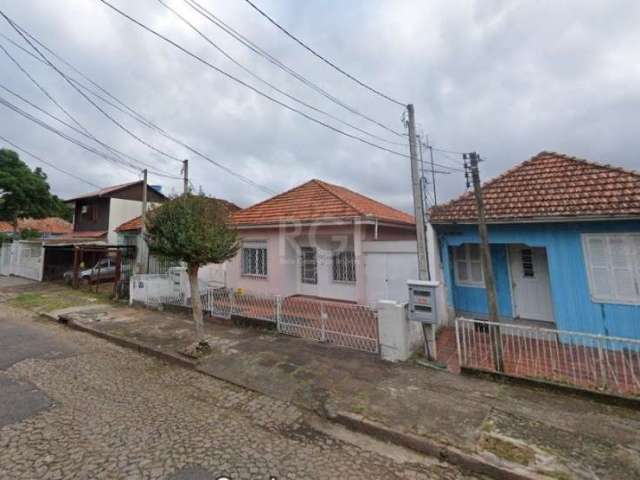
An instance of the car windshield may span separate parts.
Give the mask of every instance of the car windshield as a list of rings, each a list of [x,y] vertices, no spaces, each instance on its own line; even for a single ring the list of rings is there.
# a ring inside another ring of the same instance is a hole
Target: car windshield
[[[102,259],[96,264],[95,268],[105,268],[109,266],[109,259]]]

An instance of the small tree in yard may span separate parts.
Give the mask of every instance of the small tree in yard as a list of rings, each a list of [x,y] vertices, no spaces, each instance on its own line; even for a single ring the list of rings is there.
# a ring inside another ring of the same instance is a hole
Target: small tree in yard
[[[190,286],[193,317],[195,323],[198,347],[208,349],[204,336],[203,313],[198,281],[198,271],[201,266],[211,263],[219,264],[234,257],[239,249],[239,240],[236,232],[229,224],[229,213],[226,206],[220,201],[201,195],[188,194],[173,199],[152,210],[146,223],[147,232],[146,239],[151,253],[163,256],[173,260],[180,260],[186,263]]]

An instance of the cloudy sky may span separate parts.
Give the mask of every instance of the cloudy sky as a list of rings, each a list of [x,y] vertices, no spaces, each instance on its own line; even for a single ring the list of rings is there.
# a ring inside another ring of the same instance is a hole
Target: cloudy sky
[[[419,129],[437,147],[454,151],[478,151],[486,160],[481,166],[483,178],[489,178],[543,150],[553,150],[632,168],[640,168],[640,27],[640,1],[592,1],[308,0],[253,0],[263,11],[347,71],[398,101],[415,104]],[[406,210],[411,208],[409,161],[333,132],[275,104],[209,68],[133,24],[97,0],[1,0],[0,8],[15,22],[130,107],[194,149],[265,188],[279,192],[315,177],[341,184]],[[334,103],[240,44],[181,0],[165,0],[245,68],[289,94],[377,137],[369,136],[295,103],[237,67],[156,0],[110,0],[114,5],[218,67],[278,99],[339,128],[396,151],[407,154],[406,140]],[[266,21],[243,0],[198,0],[202,5],[275,58],[359,112],[403,134],[402,107],[372,94],[318,60]],[[59,75],[0,37],[0,43],[93,137],[160,170],[180,175],[180,164],[153,151],[117,127],[77,93]],[[133,180],[138,175],[72,144],[0,105],[0,135],[70,172],[102,187]],[[266,192],[231,175],[97,99],[106,112],[146,142],[175,158],[189,158],[192,183],[207,193],[247,206],[268,196]],[[71,124],[70,120],[0,50],[0,84]],[[66,197],[92,190],[91,186],[44,166],[55,194]],[[103,147],[43,115],[0,88],[0,97],[97,149]],[[461,172],[436,177],[439,201],[459,195],[465,188]],[[168,193],[181,188],[179,181],[150,175],[150,183],[161,184]],[[29,48],[3,19],[0,32]],[[459,158],[436,153],[436,162],[456,167]],[[33,167],[41,165],[32,158],[21,155]]]

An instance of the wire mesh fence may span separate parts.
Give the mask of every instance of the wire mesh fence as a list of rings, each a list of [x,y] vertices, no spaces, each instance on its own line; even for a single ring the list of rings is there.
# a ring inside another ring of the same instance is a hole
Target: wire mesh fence
[[[288,335],[312,339],[366,352],[377,353],[379,349],[378,324],[377,311],[370,307],[340,302],[332,302],[303,297],[282,297],[275,295],[252,292],[239,289],[205,287],[200,290],[204,311],[215,317],[229,319],[233,316],[276,323],[279,332]],[[150,305],[173,305],[189,307],[191,304],[188,286],[180,275],[170,274],[148,275],[134,275],[131,284],[131,300]]]
[[[455,321],[457,345],[460,365],[464,367],[503,373],[511,375],[571,385],[587,389],[628,396],[640,396],[640,340],[517,325],[459,318]]]

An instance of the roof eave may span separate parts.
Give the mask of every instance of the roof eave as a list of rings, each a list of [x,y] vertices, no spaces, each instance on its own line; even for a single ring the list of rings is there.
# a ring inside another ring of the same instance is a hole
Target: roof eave
[[[640,214],[628,215],[583,215],[561,216],[550,216],[503,218],[487,219],[487,224],[501,224],[524,223],[552,223],[573,222],[596,221],[640,220]],[[430,220],[431,225],[478,225],[477,220],[465,218],[466,219],[437,220]]]

